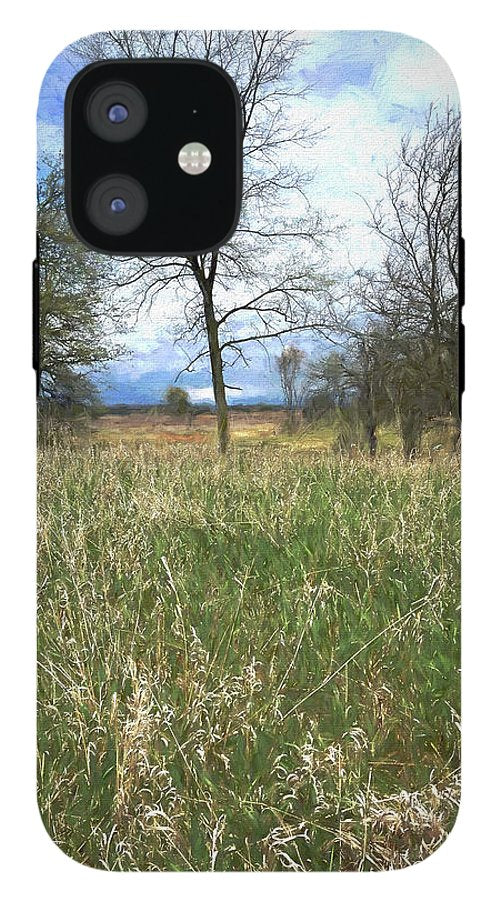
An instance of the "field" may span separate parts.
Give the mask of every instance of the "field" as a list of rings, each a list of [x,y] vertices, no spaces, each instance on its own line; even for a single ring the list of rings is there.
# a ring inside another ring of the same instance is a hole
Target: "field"
[[[77,861],[105,869],[215,870],[372,870],[401,867],[425,857],[443,843],[457,812],[459,781],[459,467],[451,456],[406,463],[395,449],[372,462],[359,454],[350,460],[330,450],[320,430],[288,445],[279,441],[279,422],[256,422],[240,432],[226,460],[217,457],[207,423],[207,438],[183,439],[190,429],[164,423],[138,421],[136,434],[103,416],[89,440],[60,440],[40,449],[39,553],[39,803],[45,825],[57,844]]]
[[[146,442],[163,446],[170,443],[201,444],[212,447],[216,442],[216,417],[214,412],[207,411],[192,417],[171,415],[153,406],[148,410],[140,409],[124,414],[117,414],[111,406],[104,414],[82,422],[82,432],[86,439],[95,442],[113,443]],[[230,410],[230,426],[232,438],[237,446],[285,446],[291,451],[313,449],[329,450],[348,445],[350,451],[347,455],[357,455],[363,444],[362,428],[351,427],[347,440],[340,441],[338,422],[332,424],[322,421],[308,424],[302,419],[296,433],[290,434],[285,429],[286,413],[281,409],[258,409],[250,408]],[[437,420],[433,428],[429,428],[422,438],[422,454],[429,458],[441,456],[455,455],[456,437],[454,426],[450,420]],[[393,426],[381,427],[377,430],[380,451],[402,451],[402,446],[398,429]]]
[[[155,443],[194,443],[211,444],[215,443],[216,427],[216,417],[214,412],[208,411],[195,415],[191,420],[188,415],[180,416],[171,415],[158,408],[151,407],[148,411],[139,410],[123,415],[113,413],[112,408],[103,415],[96,417],[90,425],[90,435],[96,441],[144,442]],[[230,416],[232,436],[237,443],[274,440],[282,435],[285,412],[281,410],[256,411],[250,408],[248,411],[232,411]]]

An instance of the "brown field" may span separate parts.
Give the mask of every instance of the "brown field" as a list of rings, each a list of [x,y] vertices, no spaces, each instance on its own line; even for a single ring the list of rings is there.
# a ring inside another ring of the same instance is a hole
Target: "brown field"
[[[148,441],[164,443],[210,443],[214,440],[216,431],[216,417],[214,413],[206,412],[191,417],[170,415],[161,411],[133,411],[127,414],[107,413],[92,421],[91,432],[96,441]],[[231,433],[236,440],[241,441],[248,439],[252,441],[265,440],[281,434],[285,416],[284,411],[245,411],[237,410],[230,413]]]
[[[108,412],[86,422],[83,433],[89,428],[91,442],[96,443],[150,443],[156,445],[186,444],[211,446],[216,444],[216,415],[210,411],[191,416],[175,416],[154,408],[149,410],[132,410],[126,413]],[[286,427],[286,410],[237,410],[230,412],[230,432],[232,441],[238,446],[273,445],[285,445],[291,451],[339,449],[339,425],[325,422],[306,423],[303,419],[295,432],[290,434]],[[440,420],[429,427],[423,437],[421,446],[422,456],[433,458],[456,453],[456,433],[451,421]],[[378,448],[380,452],[395,451],[398,455],[401,451],[401,442],[397,427],[395,423],[378,428]],[[366,452],[362,429],[353,429],[347,442],[349,455],[362,454]],[[345,439],[341,444],[345,450]]]

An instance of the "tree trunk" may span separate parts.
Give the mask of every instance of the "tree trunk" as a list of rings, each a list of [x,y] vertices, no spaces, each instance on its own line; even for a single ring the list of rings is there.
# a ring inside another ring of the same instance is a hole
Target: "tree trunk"
[[[420,410],[414,407],[403,411],[401,415],[401,430],[404,454],[407,460],[412,461],[419,454],[423,427],[423,416]]]
[[[229,441],[229,426],[228,411],[223,374],[222,358],[219,341],[218,328],[214,312],[212,296],[212,289],[207,285],[203,292],[204,312],[207,331],[213,388],[217,414],[217,429],[219,450],[223,455],[227,452]]]
[[[289,433],[292,434],[297,430],[296,413],[294,406],[290,405],[292,406],[288,406],[287,417],[287,422]]]
[[[376,456],[377,448],[377,444],[376,425],[372,423],[368,424],[367,432],[369,452],[370,457],[373,458]]]
[[[223,363],[219,340],[218,327],[213,304],[213,291],[218,259],[217,253],[212,253],[208,274],[204,268],[204,264],[200,257],[192,257],[190,263],[203,297],[204,316],[208,341],[212,380],[212,384],[217,414],[217,428],[219,449],[221,454],[226,454],[229,443],[229,424],[228,411],[223,374]]]

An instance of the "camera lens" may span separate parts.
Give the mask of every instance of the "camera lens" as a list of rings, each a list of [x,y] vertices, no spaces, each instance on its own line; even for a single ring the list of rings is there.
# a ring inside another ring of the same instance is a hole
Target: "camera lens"
[[[100,138],[110,142],[121,142],[129,140],[136,136],[142,129],[146,123],[148,112],[146,100],[140,91],[134,85],[124,82],[109,82],[100,86],[91,94],[86,107],[86,120],[91,131]]]
[[[111,105],[107,112],[108,118],[113,124],[120,124],[127,120],[129,114],[128,110],[124,104],[116,103]]]
[[[127,207],[126,201],[122,198],[115,198],[111,200],[110,206],[112,213],[119,214],[125,211]]]
[[[145,190],[139,182],[129,176],[119,175],[112,175],[101,179],[92,186],[87,196],[86,209],[88,217],[92,224],[102,232],[116,236],[129,234],[137,229],[145,219],[148,209],[148,200]]]

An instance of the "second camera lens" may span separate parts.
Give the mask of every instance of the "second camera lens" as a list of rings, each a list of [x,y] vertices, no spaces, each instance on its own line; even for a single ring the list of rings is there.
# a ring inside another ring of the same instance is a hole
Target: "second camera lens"
[[[104,233],[117,236],[129,234],[137,229],[145,219],[148,209],[148,200],[145,190],[139,182],[129,176],[118,174],[103,177],[93,185],[88,193],[86,207],[88,218],[94,226]]]

